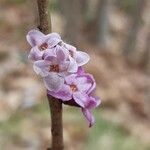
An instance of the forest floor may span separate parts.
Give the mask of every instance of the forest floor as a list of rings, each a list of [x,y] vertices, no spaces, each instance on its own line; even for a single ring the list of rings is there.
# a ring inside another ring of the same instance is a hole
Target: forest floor
[[[126,63],[121,53],[115,50],[116,47],[105,52],[100,50],[97,46],[93,46],[85,42],[80,45],[80,49],[87,50],[92,59],[89,64],[85,66],[87,71],[93,74],[97,82],[97,95],[101,97],[102,103],[100,107],[94,112],[96,119],[96,125],[89,129],[87,124],[79,109],[64,106],[64,112],[63,116],[64,124],[64,132],[65,146],[67,150],[100,150],[150,150],[150,125],[149,127],[150,121],[150,83],[149,74],[145,72],[140,68],[136,66],[131,66]],[[50,117],[48,103],[45,96],[46,92],[41,79],[33,72],[31,63],[26,59],[30,48],[26,41],[25,36],[29,29],[36,27],[36,20],[34,14],[37,10],[33,10],[29,0],[23,3],[21,0],[12,1],[8,0],[8,2],[1,0],[0,11],[0,64],[1,67],[0,72],[0,150],[8,150],[12,149],[17,150],[37,150],[46,149],[50,142]],[[56,13],[52,13],[53,30],[62,33],[62,24],[60,15]],[[32,11],[25,11],[29,9]]]

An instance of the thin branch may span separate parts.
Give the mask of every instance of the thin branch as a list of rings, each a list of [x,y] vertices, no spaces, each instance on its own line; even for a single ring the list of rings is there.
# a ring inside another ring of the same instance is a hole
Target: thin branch
[[[51,22],[50,15],[48,7],[49,7],[49,0],[37,0],[38,7],[39,17],[39,26],[38,27],[40,30],[41,31],[46,34],[50,32],[51,32]]]
[[[51,108],[50,111],[51,109],[51,121],[52,129],[51,127],[52,139],[52,150],[63,150],[63,131],[62,116],[62,102],[59,100],[53,97],[49,96],[48,95],[49,104]]]
[[[62,116],[62,102],[55,98],[48,95],[47,94],[50,109],[51,115],[51,127],[52,143],[52,147],[47,149],[48,150],[63,150],[63,133]],[[39,27],[37,28],[41,29],[39,30],[46,34],[50,32],[51,32],[51,24],[49,15],[48,11],[49,1],[47,0],[37,0],[39,16]]]

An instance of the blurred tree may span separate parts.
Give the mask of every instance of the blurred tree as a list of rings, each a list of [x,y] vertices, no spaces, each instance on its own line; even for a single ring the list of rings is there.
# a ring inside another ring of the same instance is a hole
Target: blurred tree
[[[134,8],[137,6],[135,5],[137,2],[137,0],[114,0],[114,2],[115,6],[124,12],[128,15],[129,15],[134,12]]]
[[[84,22],[85,15],[87,3],[87,0],[60,0],[60,5],[61,11],[64,16],[66,21],[65,26],[65,35],[64,35],[66,39],[72,43],[77,44],[77,42],[80,38],[81,33]]]
[[[142,14],[145,3],[145,0],[136,0],[135,5],[133,8],[133,13],[131,14],[132,22],[131,26],[130,26],[128,34],[126,38],[126,40],[123,46],[123,52],[125,56],[128,56],[126,57],[130,60],[131,59],[133,59],[133,57],[129,57],[131,53],[133,53],[135,50],[136,41],[138,32],[141,24]]]
[[[84,32],[87,37],[87,39],[91,42],[95,44],[97,44],[104,48],[106,47],[109,35],[109,11],[110,1],[108,0],[99,0],[95,1],[96,5],[94,7],[95,10],[93,14],[94,15],[90,14],[90,16],[93,16],[85,23],[86,25],[84,29]],[[88,10],[89,12],[90,7],[90,5]]]
[[[145,49],[140,61],[140,64],[141,68],[145,69],[143,70],[148,70],[149,72],[150,68],[150,49],[149,45],[150,41],[150,31],[147,35],[146,44],[145,45]]]
[[[108,39],[109,31],[109,0],[99,0],[98,3],[96,15],[97,31],[98,34],[96,34],[96,40],[99,45],[103,47],[106,47]]]

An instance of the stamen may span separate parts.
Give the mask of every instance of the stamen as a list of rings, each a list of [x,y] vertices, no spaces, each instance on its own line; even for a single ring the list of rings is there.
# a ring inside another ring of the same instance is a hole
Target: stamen
[[[48,44],[47,43],[43,43],[43,44],[39,46],[39,49],[42,51],[48,48]]]
[[[50,70],[49,71],[55,72],[59,72],[59,65],[50,65]]]
[[[76,85],[72,84],[71,86],[70,84],[70,87],[73,92],[77,91],[77,89]]]

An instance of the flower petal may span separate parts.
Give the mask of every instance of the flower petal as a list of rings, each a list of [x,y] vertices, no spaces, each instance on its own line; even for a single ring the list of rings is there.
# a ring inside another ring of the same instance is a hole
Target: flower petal
[[[76,74],[72,74],[70,75],[65,77],[65,82],[69,85],[74,84],[75,79],[77,75]]]
[[[82,74],[84,73],[80,74],[78,74],[77,78],[76,76],[76,81],[75,81],[79,91],[84,92],[88,94],[89,94],[89,90],[91,93],[92,90],[90,89],[93,89],[93,83],[95,86],[95,81],[92,75],[86,73]]]
[[[54,38],[61,39],[60,35],[57,33],[53,32],[53,33],[48,34],[47,33],[46,38],[50,38],[53,39]]]
[[[66,56],[65,49],[64,49],[59,46],[58,45],[56,52],[57,58],[60,63],[64,61],[66,58]]]
[[[76,51],[77,51],[75,47],[69,44],[64,43],[64,45],[68,51],[71,57],[75,59],[76,59]]]
[[[73,46],[69,44],[64,43],[66,48],[69,50],[76,52],[76,48]]]
[[[48,73],[50,74],[42,79],[44,79],[44,83],[47,89],[47,90],[56,92],[61,89],[63,84],[64,84],[64,78],[63,78],[57,75],[59,74],[55,73],[51,72],[52,73]]]
[[[101,102],[99,98],[97,97],[90,96],[88,102],[86,106],[87,109],[92,109],[97,107],[100,103]]]
[[[78,69],[77,74],[80,75],[81,75],[85,73],[84,68],[80,66],[79,68],[78,66]]]
[[[51,39],[46,39],[46,40],[48,44],[48,48],[52,48],[56,46],[57,44],[62,42],[62,40],[57,38],[49,38]]]
[[[45,36],[45,42],[48,43],[48,48],[52,48],[56,46],[57,44],[62,42],[60,35],[56,33],[51,33]]]
[[[52,91],[48,91],[48,94],[56,98],[60,99],[64,101],[67,101],[72,99],[72,90],[71,92],[70,87],[64,84],[60,90],[56,92]]]
[[[44,51],[44,53],[42,57],[43,59],[49,61],[53,61],[55,59],[56,61],[56,56],[57,58],[56,53],[56,52],[55,48],[51,48],[53,49],[48,49]]]
[[[87,74],[84,75],[87,77],[87,82],[93,83],[92,84],[92,85],[89,89],[87,93],[88,95],[95,91],[96,89],[96,83],[94,78],[93,75],[87,73]]]
[[[49,68],[50,62],[42,60],[38,60],[40,61],[35,61],[33,67],[33,68],[35,72],[43,77],[48,76],[49,72]]]
[[[80,105],[81,107],[85,108],[88,103],[88,98],[89,98],[87,94],[79,92],[74,92],[73,95],[73,97],[76,103]]]
[[[37,61],[42,59],[43,52],[40,51],[37,46],[36,46],[32,48],[28,56],[28,59],[32,61]]]
[[[43,39],[45,36],[43,33],[37,30],[32,30],[30,31],[29,31],[26,37],[27,40],[29,44],[33,47],[37,45],[40,45],[41,44]]]
[[[90,88],[91,88],[92,84],[87,82],[83,83],[79,83],[79,81],[77,85],[78,90],[82,92],[87,93]]]
[[[89,55],[86,53],[81,51],[77,51],[76,54],[76,61],[79,67],[80,66],[81,66],[87,63],[90,59]]]
[[[94,78],[91,74],[87,73],[80,73],[82,74],[78,74],[76,82],[76,84],[80,90],[86,92],[88,95],[94,92],[96,88],[96,83]]]
[[[73,60],[73,58],[69,56],[70,63],[68,68],[68,72],[72,73],[76,73],[78,69],[77,63],[76,62],[74,58]]]
[[[60,70],[59,71],[61,72],[58,73],[59,75],[64,77],[64,78],[69,75],[71,74],[67,72],[68,67],[69,63],[70,62],[65,62],[61,64],[59,64],[59,68]]]
[[[90,111],[90,110],[83,108],[82,109],[83,114],[89,123],[89,127],[92,127],[95,122],[95,118],[94,117]]]

